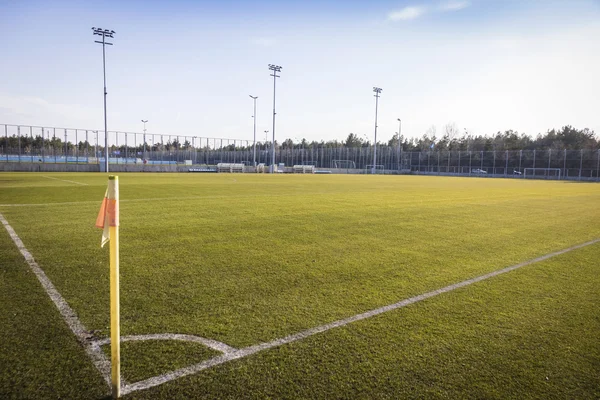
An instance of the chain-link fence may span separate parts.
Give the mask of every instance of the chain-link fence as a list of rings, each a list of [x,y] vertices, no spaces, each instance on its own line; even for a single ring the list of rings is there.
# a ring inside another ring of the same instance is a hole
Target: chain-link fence
[[[318,145],[307,145],[281,146],[276,144],[275,163],[290,167],[294,165],[313,165],[317,168],[356,173],[368,173],[373,168],[380,173],[401,171],[425,174],[442,174],[534,177],[553,179],[587,179],[600,180],[600,149],[565,150],[458,151],[438,150],[415,152],[403,152],[400,148],[389,146],[377,146],[377,159],[373,160],[374,152],[373,146],[353,147]],[[271,161],[272,144],[268,142],[257,142],[255,147],[253,141],[190,136],[121,132],[108,132],[109,160],[110,164],[189,164],[215,165],[222,162],[251,165],[262,163],[269,165]],[[104,163],[104,132],[96,130],[53,128],[32,126],[0,125],[0,162],[67,163]]]

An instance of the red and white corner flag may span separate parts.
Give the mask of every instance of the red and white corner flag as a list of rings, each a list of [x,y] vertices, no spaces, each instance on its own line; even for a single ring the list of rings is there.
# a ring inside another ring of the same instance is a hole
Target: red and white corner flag
[[[118,176],[109,176],[108,187],[99,212],[96,222],[96,226],[103,229],[101,248],[105,244],[110,241],[110,311],[111,333],[111,372],[112,394],[113,398],[119,398],[121,386],[120,381],[120,317],[119,294],[119,193]]]
[[[96,227],[103,229],[101,244],[102,248],[110,239],[110,231],[109,227],[115,227],[119,225],[119,215],[118,192],[118,180],[109,178],[109,182],[96,222]]]

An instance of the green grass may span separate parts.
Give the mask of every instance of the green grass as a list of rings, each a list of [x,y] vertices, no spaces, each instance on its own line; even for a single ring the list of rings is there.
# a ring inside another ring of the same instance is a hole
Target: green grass
[[[600,187],[596,184],[513,180],[392,176],[291,176],[171,174],[121,174],[121,300],[122,334],[183,333],[207,337],[239,348],[270,340],[374,308],[600,237]],[[600,255],[599,244],[553,260],[400,310],[237,361],[133,395],[137,397],[233,397],[538,397],[596,397],[594,375],[599,377],[598,345],[589,334],[575,333],[583,322],[597,326],[600,313],[585,302],[599,298],[591,286],[599,270],[593,258]],[[109,335],[107,248],[100,250],[100,231],[93,226],[107,184],[105,174],[45,174],[52,177],[80,182],[88,186],[44,178],[38,174],[0,174],[0,210],[87,328]],[[124,343],[130,382],[204,357],[190,346],[187,359],[181,343],[147,343],[146,350]],[[579,386],[555,385],[554,381],[526,384],[527,379],[551,358],[552,349],[567,362],[551,362]],[[542,354],[534,351],[541,334],[531,326],[544,312],[556,318],[555,330],[566,333],[551,338]],[[532,299],[542,288],[553,296],[564,297],[563,311],[572,313],[564,321]],[[565,354],[565,342],[578,337],[573,353]],[[511,329],[520,342],[502,341],[506,331]],[[18,256],[11,268],[28,271]],[[582,260],[576,274],[569,267],[578,257]],[[561,269],[557,276],[543,274],[552,268]],[[542,276],[526,276],[540,269]]]
[[[5,399],[20,398],[24,399],[51,398],[98,398],[106,395],[106,386],[47,295],[4,229],[0,229],[0,398]]]
[[[174,370],[209,359],[221,353],[196,343],[158,340],[152,340],[148,341],[139,341],[125,342],[121,344],[121,355],[122,359],[121,368],[121,374],[124,379],[130,382],[137,382],[161,374],[165,372]],[[110,360],[110,345],[105,345],[102,350]]]

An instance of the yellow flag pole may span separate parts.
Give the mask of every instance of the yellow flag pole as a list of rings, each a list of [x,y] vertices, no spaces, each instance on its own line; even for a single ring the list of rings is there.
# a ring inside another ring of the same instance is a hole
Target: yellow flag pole
[[[117,203],[115,204],[116,216],[116,224],[109,226],[110,244],[110,305],[111,313],[110,317],[111,321],[111,367],[112,395],[114,399],[120,397],[120,318],[119,295],[119,229],[118,225],[119,215],[119,193],[118,176],[109,176],[109,201],[113,200]]]

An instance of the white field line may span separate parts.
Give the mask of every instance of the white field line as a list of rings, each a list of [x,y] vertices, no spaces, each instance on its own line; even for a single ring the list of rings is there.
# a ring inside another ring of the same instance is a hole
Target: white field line
[[[532,264],[584,247],[600,242],[600,238],[581,244],[577,245],[530,260],[492,272],[460,282],[379,308],[309,329],[266,343],[262,343],[237,350],[231,353],[227,353],[199,363],[125,386],[122,391],[124,395],[135,391],[147,389],[201,371],[236,359],[240,359],[262,351],[304,339],[317,334],[358,321],[366,319],[416,303],[432,297],[458,289],[520,268]]]
[[[120,342],[135,341],[158,340],[171,340],[193,342],[201,344],[214,350],[216,350],[226,354],[238,351],[237,349],[218,341],[193,335],[165,333],[163,334],[131,335],[132,336],[121,336]],[[111,340],[109,337],[92,342],[96,346],[100,346],[110,344]]]
[[[417,302],[506,273],[525,266],[546,260],[553,257],[600,242],[600,238],[541,256],[537,258],[514,265],[403,300],[399,302],[309,329],[281,338],[240,349],[238,350],[220,342],[191,335],[171,334],[139,335],[123,337],[123,341],[162,340],[175,340],[190,341],[204,344],[212,348],[223,352],[224,354],[205,361],[158,376],[131,384],[122,380],[123,387],[121,393],[124,395],[135,391],[147,389],[236,359],[240,359],[262,351],[304,339],[317,334],[404,307]],[[44,288],[56,306],[70,328],[83,346],[86,352],[109,386],[110,386],[110,362],[100,349],[100,345],[110,343],[110,339],[96,340],[91,339],[85,327],[36,262],[31,254],[26,248],[14,230],[0,212],[0,220]]]
[[[53,177],[42,175],[42,177],[49,179],[57,180],[60,181],[64,182],[77,184],[79,185],[83,185],[87,186],[89,184],[74,181],[61,179]]]
[[[81,322],[74,311],[68,304],[37,263],[31,254],[25,247],[23,243],[12,227],[8,223],[4,217],[0,212],[0,220],[13,241],[40,282],[44,289],[56,306],[61,315],[71,330],[83,346],[86,352],[91,359],[93,363],[109,386],[111,381],[111,373],[110,362],[106,356],[99,347],[93,346],[90,340],[91,336],[86,328]]]

